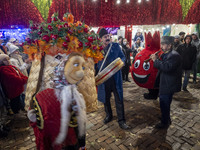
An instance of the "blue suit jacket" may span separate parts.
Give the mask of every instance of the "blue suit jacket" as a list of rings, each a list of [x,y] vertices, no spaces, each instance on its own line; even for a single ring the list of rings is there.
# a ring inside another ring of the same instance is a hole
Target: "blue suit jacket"
[[[109,62],[109,63],[114,61],[115,59],[119,57],[121,58],[124,63],[125,61],[125,57],[118,43],[112,43],[112,46],[107,58],[102,69],[102,70],[106,67],[107,61]],[[118,72],[114,74],[114,79],[116,84],[116,88],[120,98],[120,100],[123,100],[123,94],[122,79],[121,70],[118,71]],[[105,103],[106,98],[105,91],[105,84],[103,83],[98,86],[98,100],[101,102]],[[98,62],[95,68],[97,73],[100,68],[103,62],[103,60]],[[110,45],[109,43],[108,48]]]

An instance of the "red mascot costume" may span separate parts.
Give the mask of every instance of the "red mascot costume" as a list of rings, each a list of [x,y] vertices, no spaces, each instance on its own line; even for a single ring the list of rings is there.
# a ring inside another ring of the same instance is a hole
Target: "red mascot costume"
[[[146,88],[148,88],[150,93],[148,94],[144,94],[144,97],[147,99],[156,99],[158,95],[158,79],[159,79],[157,75],[158,71],[158,69],[154,68],[153,65],[153,61],[149,59],[151,54],[156,53],[160,56],[162,52],[160,50],[160,33],[157,31],[156,31],[153,36],[153,38],[150,32],[147,35],[145,32],[145,48],[141,51],[135,56],[135,60],[133,64],[132,63],[131,71],[132,77],[136,84],[141,87]]]

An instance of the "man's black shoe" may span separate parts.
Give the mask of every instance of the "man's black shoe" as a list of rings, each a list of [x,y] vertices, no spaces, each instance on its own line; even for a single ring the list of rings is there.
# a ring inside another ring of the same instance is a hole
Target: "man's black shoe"
[[[105,123],[103,124],[106,124],[111,121],[112,121],[112,117],[110,116],[106,116],[103,122]]]
[[[128,82],[132,82],[128,79],[126,81]]]
[[[183,87],[183,91],[188,92],[189,92],[186,87]]]
[[[157,123],[159,124],[155,125],[155,128],[160,129],[167,129],[169,126],[169,124]]]
[[[144,98],[149,100],[152,99],[156,100],[157,98],[157,96],[151,95],[148,93],[144,93]]]
[[[125,130],[132,129],[124,122],[120,123],[119,124],[120,128],[124,129]]]

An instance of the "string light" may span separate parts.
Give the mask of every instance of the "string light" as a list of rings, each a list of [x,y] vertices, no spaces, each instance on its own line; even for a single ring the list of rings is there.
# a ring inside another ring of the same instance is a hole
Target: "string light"
[[[0,29],[0,36],[1,34],[0,38],[5,38],[3,39],[10,38],[14,38],[20,41],[21,42],[23,42],[24,41],[26,36],[29,32],[30,29],[23,29],[17,28],[19,29]]]
[[[127,0],[126,3],[130,3],[130,0]]]
[[[116,0],[118,1],[115,3],[120,4],[120,0]]]
[[[138,3],[141,3],[141,0],[138,0]]]

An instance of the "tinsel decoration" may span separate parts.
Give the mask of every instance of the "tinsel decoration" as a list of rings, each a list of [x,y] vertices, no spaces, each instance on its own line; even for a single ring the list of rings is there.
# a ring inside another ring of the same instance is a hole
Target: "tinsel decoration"
[[[192,6],[195,1],[196,0],[179,0],[180,3],[182,7],[182,12],[183,16],[182,14],[183,20],[184,20],[188,13],[188,12]]]
[[[189,11],[188,12],[187,16],[185,18],[183,23],[186,24],[192,23],[193,24],[200,23],[200,16],[199,18],[200,10],[200,0],[196,0],[193,4]]]
[[[49,9],[52,3],[52,0],[31,0],[35,5],[41,14],[45,21],[46,19],[47,21]]]

